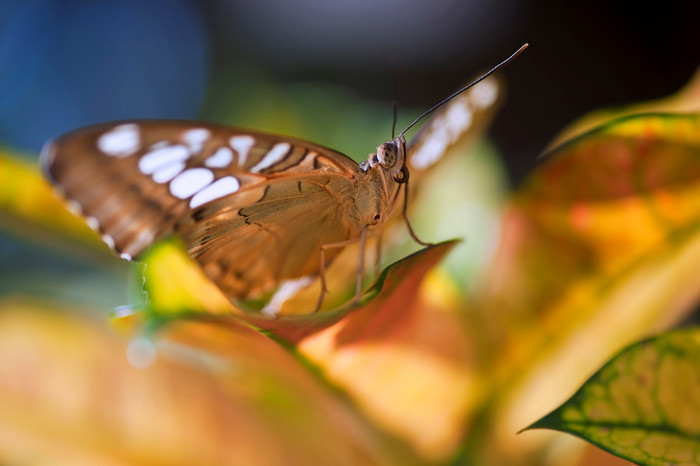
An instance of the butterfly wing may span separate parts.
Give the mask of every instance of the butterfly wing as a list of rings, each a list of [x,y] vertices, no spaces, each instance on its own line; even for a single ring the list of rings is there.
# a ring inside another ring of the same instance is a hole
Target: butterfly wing
[[[457,96],[437,109],[410,141],[408,145],[410,173],[414,179],[446,155],[452,147],[470,139],[479,136],[491,120],[503,99],[504,82],[496,76],[492,75],[470,89]]]
[[[288,179],[271,181],[248,191],[251,198],[236,196],[212,202],[190,216],[183,218],[175,227],[178,234],[185,241],[190,253],[222,290],[231,296],[250,296],[271,288],[282,280],[318,274],[320,266],[320,249],[322,245],[334,243],[359,236],[358,228],[348,218],[342,195],[343,189],[347,187],[347,180],[331,176],[315,174]],[[339,251],[335,249],[326,253],[327,262]]]
[[[42,153],[43,168],[73,206],[86,216],[88,222],[118,254],[127,259],[135,257],[160,237],[175,232],[211,278],[232,297],[244,297],[271,286],[280,280],[318,272],[320,245],[348,239],[357,229],[351,221],[353,205],[347,201],[359,168],[355,162],[340,153],[305,141],[216,125],[182,121],[138,121],[97,125],[62,136],[47,146]]]

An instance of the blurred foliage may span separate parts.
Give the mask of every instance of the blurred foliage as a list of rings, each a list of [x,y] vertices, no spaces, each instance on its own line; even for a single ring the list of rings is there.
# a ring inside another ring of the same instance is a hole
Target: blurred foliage
[[[699,256],[700,116],[692,114],[663,114],[661,106],[652,114],[613,114],[591,129],[564,131],[577,136],[554,148],[524,184],[508,194],[499,161],[488,144],[455,144],[440,162],[416,177],[417,193],[410,212],[420,235],[436,241],[465,235],[465,244],[443,243],[408,256],[406,229],[399,220],[387,227],[388,265],[367,290],[359,307],[341,307],[308,316],[316,290],[291,302],[278,319],[244,313],[228,303],[173,242],[155,245],[138,271],[132,307],[114,311],[112,329],[68,303],[16,296],[0,299],[0,462],[119,464],[574,464],[590,448],[583,441],[550,431],[517,432],[552,410],[623,347],[676,325],[691,312],[700,292],[694,272]],[[694,422],[700,413],[682,394],[698,392],[697,356],[690,331],[661,337],[621,354],[596,374],[572,400],[536,426],[567,430],[637,461],[648,461],[630,453],[642,435],[657,436],[659,411],[638,409],[633,398],[680,379],[683,391],[658,393],[665,417],[688,440],[700,442]],[[237,94],[235,117],[223,111],[228,93],[211,113],[218,120],[306,137],[361,156],[370,139],[386,140],[390,110],[333,88],[312,83],[285,88],[261,71],[258,80],[242,69],[248,89]],[[55,201],[35,170],[8,155],[0,159],[4,183],[0,185],[0,219],[5,232],[42,231],[55,240],[47,244],[28,233],[27,241],[47,250],[74,251],[76,243],[96,244],[93,235]],[[619,415],[622,405],[634,412],[633,430],[600,431],[594,424],[613,412],[599,403],[603,383]],[[350,248],[332,267],[338,271],[329,280],[342,302],[352,287],[356,250]],[[682,443],[669,438],[667,447],[653,441],[659,457],[685,459]],[[590,403],[603,408],[585,411],[583,431],[570,423],[580,407]],[[433,267],[454,245],[457,257],[445,267]],[[131,344],[113,330],[129,333]],[[337,118],[324,117],[328,107]]]
[[[67,211],[63,202],[52,194],[52,188],[36,169],[36,165],[5,149],[0,151],[0,184],[3,188],[0,194],[0,207],[3,213],[3,226],[18,235],[34,235],[37,242],[56,241],[71,241],[83,247],[86,245],[107,252],[107,248],[102,242],[97,234],[90,230],[84,222],[76,220],[75,216]]]

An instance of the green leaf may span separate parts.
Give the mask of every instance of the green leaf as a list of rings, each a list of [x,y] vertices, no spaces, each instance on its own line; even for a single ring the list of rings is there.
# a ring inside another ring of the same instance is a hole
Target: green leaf
[[[700,326],[666,334],[628,347],[615,357],[587,381],[567,402],[528,428],[547,428],[574,434],[628,460],[645,465],[700,465]]]

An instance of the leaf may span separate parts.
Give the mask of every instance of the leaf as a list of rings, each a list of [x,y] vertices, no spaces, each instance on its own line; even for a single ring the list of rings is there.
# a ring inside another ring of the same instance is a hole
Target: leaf
[[[139,281],[147,298],[148,311],[160,316],[197,318],[216,315],[220,319],[231,318],[243,323],[257,327],[289,342],[296,343],[307,336],[331,325],[352,313],[369,306],[374,309],[395,292],[403,282],[418,283],[429,270],[455,245],[456,241],[445,242],[424,249],[387,267],[363,294],[359,304],[349,302],[333,310],[315,313],[305,308],[306,313],[272,318],[254,314],[244,314],[234,306],[227,299],[183,250],[178,241],[160,241],[146,252],[142,270],[143,282]],[[404,292],[415,293],[415,288]]]
[[[540,167],[538,171],[514,194],[507,217],[499,258],[494,265],[490,296],[499,300],[484,303],[491,308],[499,308],[499,317],[507,319],[505,326],[526,331],[541,322],[536,320],[522,328],[523,321],[538,316],[563,322],[571,312],[580,315],[587,310],[594,316],[601,302],[634,277],[635,272],[664,264],[678,266],[684,253],[692,254],[700,224],[700,116],[647,115],[621,119],[564,146]],[[656,307],[655,315],[662,321],[668,321],[668,307]],[[673,281],[668,285],[688,296],[693,288],[680,287],[680,282]],[[549,320],[554,329],[555,321]]]
[[[247,322],[259,328],[270,332],[276,336],[293,343],[297,343],[312,334],[329,327],[335,323],[351,316],[353,321],[366,323],[377,318],[376,314],[398,295],[407,300],[411,300],[418,291],[418,286],[425,276],[454,246],[459,241],[449,241],[427,247],[387,267],[377,278],[372,285],[365,290],[358,304],[348,303],[336,309],[315,314],[309,314],[290,316],[284,316],[272,319],[250,315],[242,318]]]
[[[205,274],[192,258],[188,256],[181,242],[173,237],[167,240],[159,241],[146,251],[141,259],[142,263],[138,265],[141,274],[134,275],[137,280],[136,285],[140,290],[145,300],[145,304],[151,313],[161,316],[172,318],[179,315],[200,313],[213,314],[222,314],[241,313],[223,294],[219,289]]]
[[[526,429],[546,428],[558,430],[576,435],[630,461],[647,465],[700,465],[700,328],[695,327],[666,334],[626,348],[597,372],[565,403]]]
[[[222,326],[203,322],[179,322],[168,327],[158,340],[140,347],[157,351],[157,357],[148,369],[137,369],[128,364],[126,354],[138,362],[134,348],[92,319],[65,309],[48,308],[19,301],[0,300],[0,456],[6,464],[237,464],[275,465],[288,463],[292,459],[300,464],[418,464],[412,451],[364,420],[343,397],[319,380],[290,353],[259,332],[237,325]]]
[[[700,256],[700,118],[696,115],[640,115],[622,118],[559,147],[514,194],[504,221],[504,233],[478,315],[489,316],[480,321],[484,326],[479,343],[496,386],[507,388],[494,393],[492,431],[487,436],[493,450],[516,456],[533,447],[525,439],[512,440],[512,433],[564,397],[566,390],[584,374],[595,370],[612,354],[625,345],[665,329],[685,316],[700,296],[700,287],[695,274]]]
[[[515,203],[549,234],[587,249],[586,266],[607,272],[624,268],[646,251],[659,245],[674,232],[693,226],[700,217],[700,203],[696,195],[700,182],[700,117],[696,115],[644,115],[616,120],[564,146],[528,180],[527,184],[513,196]]]
[[[334,385],[344,390],[362,411],[378,425],[414,446],[425,460],[432,462],[446,461],[456,449],[467,430],[467,421],[474,413],[483,394],[483,384],[475,370],[474,356],[471,351],[471,333],[463,324],[463,316],[457,291],[450,287],[450,281],[438,270],[431,272],[424,281],[423,275],[452,243],[447,243],[420,252],[401,262],[388,273],[381,293],[375,299],[328,328],[307,337],[299,343],[298,350],[322,371]]]
[[[84,250],[85,246],[106,257],[108,250],[97,234],[88,228],[84,220],[71,214],[64,203],[55,196],[49,183],[41,177],[36,164],[25,160],[5,149],[0,151],[0,224],[4,230],[11,232],[23,239],[31,239],[38,244],[49,245],[63,249],[70,248],[72,254],[83,254],[89,250]]]

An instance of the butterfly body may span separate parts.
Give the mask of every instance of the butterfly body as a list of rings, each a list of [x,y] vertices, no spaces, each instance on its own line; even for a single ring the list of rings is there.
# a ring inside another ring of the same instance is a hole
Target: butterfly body
[[[132,260],[158,239],[173,233],[182,239],[187,249],[207,274],[229,297],[237,299],[255,297],[273,288],[284,280],[319,275],[323,261],[329,262],[340,252],[340,248],[327,248],[323,260],[320,252],[326,246],[357,240],[378,230],[391,212],[402,180],[408,176],[405,167],[405,139],[385,143],[361,165],[333,150],[301,140],[200,122],[146,120],[96,125],[60,137],[45,147],[42,154],[44,169],[74,209],[85,216],[89,225],[101,233],[104,241],[124,259]]]

